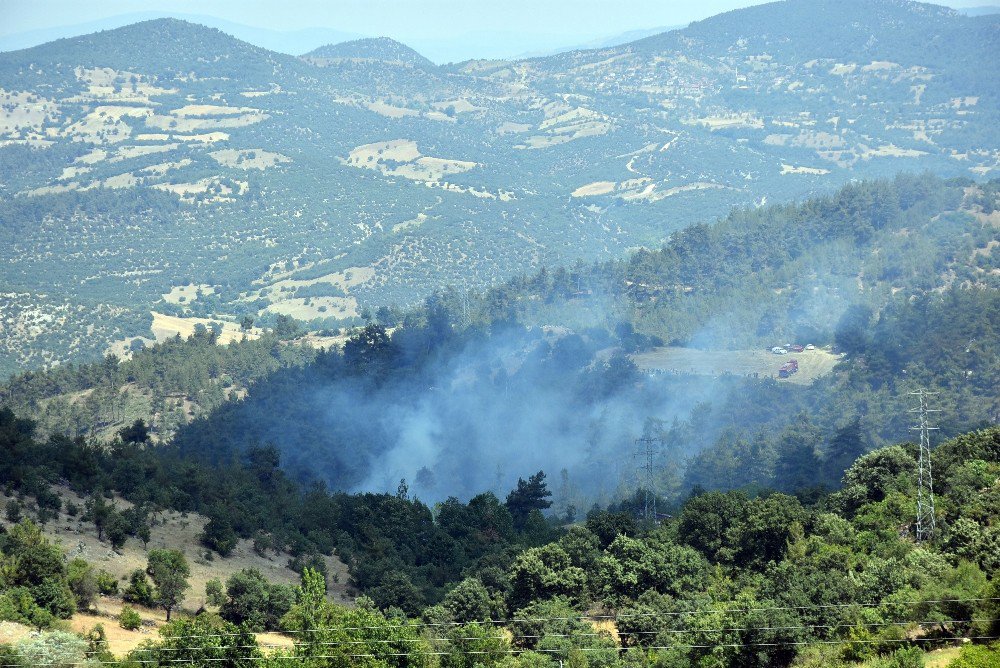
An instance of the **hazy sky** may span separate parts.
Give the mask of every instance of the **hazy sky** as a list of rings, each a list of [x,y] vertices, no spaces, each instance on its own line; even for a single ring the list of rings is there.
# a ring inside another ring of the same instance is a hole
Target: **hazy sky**
[[[370,34],[407,34],[436,37],[446,34],[487,30],[603,35],[635,29],[686,23],[732,9],[759,3],[752,0],[346,0],[289,0],[285,2],[253,0],[42,0],[0,0],[0,35],[62,25],[68,25],[135,12],[156,11],[211,15],[244,24],[281,30],[321,27]],[[952,6],[969,6],[991,4],[986,0],[955,0],[947,3]]]
[[[483,48],[500,49],[507,38],[511,50],[516,51],[523,45],[549,45],[553,47],[611,36],[632,30],[681,25],[740,7],[762,3],[754,0],[285,0],[0,0],[0,36],[88,23],[134,13],[206,15],[244,25],[281,31],[321,28],[373,36],[389,36],[415,46],[446,41],[462,43],[461,50],[475,50],[477,43]],[[990,4],[995,0],[947,0],[950,6],[972,6]]]

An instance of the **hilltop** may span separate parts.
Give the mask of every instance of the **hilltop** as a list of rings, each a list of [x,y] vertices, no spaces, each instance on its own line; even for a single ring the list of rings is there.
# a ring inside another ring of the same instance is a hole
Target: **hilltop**
[[[366,38],[322,46],[303,55],[303,59],[321,66],[342,60],[366,60],[405,65],[411,67],[426,69],[435,69],[434,63],[406,45],[387,37]]]
[[[182,78],[193,82],[202,79],[224,80],[228,77],[251,83],[257,76],[282,78],[295,75],[296,58],[263,49],[237,39],[217,29],[178,19],[162,18],[149,20],[91,34],[57,40],[47,44],[15,51],[0,53],[0,79],[6,89],[40,89],[53,92],[66,92],[83,89],[75,72],[76,68],[108,68],[115,71],[137,71],[147,76],[167,80]]]

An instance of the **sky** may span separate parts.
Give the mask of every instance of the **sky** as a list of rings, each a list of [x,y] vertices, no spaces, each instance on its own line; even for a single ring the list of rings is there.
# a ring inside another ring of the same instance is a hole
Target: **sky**
[[[723,12],[759,3],[754,0],[286,0],[99,0],[0,0],[0,50],[19,48],[74,34],[71,28],[80,27],[82,33],[121,25],[157,15],[171,15],[189,19],[211,17],[225,31],[228,23],[259,29],[244,36],[274,43],[259,45],[286,51],[276,33],[297,31],[296,39],[288,40],[287,50],[304,48],[305,44],[324,39],[364,36],[388,36],[408,44],[437,62],[477,57],[506,57],[535,52],[542,53],[573,46],[597,46],[597,42],[631,31],[680,26]],[[992,0],[947,0],[953,7],[991,4]]]

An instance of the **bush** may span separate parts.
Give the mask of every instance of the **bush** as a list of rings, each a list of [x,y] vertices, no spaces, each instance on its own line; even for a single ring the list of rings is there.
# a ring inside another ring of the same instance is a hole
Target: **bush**
[[[22,517],[22,505],[15,499],[11,499],[7,501],[5,508],[5,516],[8,522],[13,523],[19,523]]]
[[[206,600],[208,604],[217,607],[221,606],[226,602],[226,598],[221,581],[217,578],[214,578],[206,583],[205,591],[206,595]]]
[[[43,634],[18,643],[16,650],[19,659],[18,664],[25,666],[47,666],[51,668],[59,668],[82,665],[86,659],[88,644],[85,640],[74,634],[63,632],[52,632]]]
[[[212,517],[206,525],[200,537],[202,544],[215,551],[223,557],[230,556],[237,543],[238,537],[228,519],[219,517]]]
[[[98,573],[96,577],[97,588],[100,595],[108,596],[117,595],[119,592],[119,587],[117,579],[113,575],[102,569]]]
[[[1000,643],[994,643],[991,645],[967,645],[962,648],[960,655],[957,659],[950,664],[949,668],[994,668],[1000,664]]]
[[[116,511],[112,511],[107,518],[104,530],[105,535],[115,551],[120,550],[125,544],[130,532],[130,526],[123,514]]]
[[[77,609],[89,609],[98,592],[97,578],[91,565],[81,558],[71,560],[67,568],[67,580],[76,601]]]
[[[230,576],[226,584],[226,593],[220,611],[220,616],[228,622],[245,626],[256,631],[278,629],[280,619],[290,610],[295,601],[295,593],[292,587],[269,583],[257,569],[244,569]]]
[[[124,605],[118,617],[118,622],[120,627],[126,630],[138,630],[142,625],[142,620],[139,614],[130,605]]]
[[[92,662],[109,663],[114,662],[114,656],[110,651],[106,633],[103,624],[97,623],[90,631],[83,635],[88,644],[88,649],[87,653],[88,657]]]
[[[924,662],[924,653],[920,648],[916,647],[898,649],[891,654],[877,659],[871,662],[872,668],[923,668]]]
[[[130,574],[128,586],[123,593],[123,599],[127,602],[134,603],[148,607],[153,607],[155,604],[155,594],[153,586],[149,581],[145,572],[137,569]]]

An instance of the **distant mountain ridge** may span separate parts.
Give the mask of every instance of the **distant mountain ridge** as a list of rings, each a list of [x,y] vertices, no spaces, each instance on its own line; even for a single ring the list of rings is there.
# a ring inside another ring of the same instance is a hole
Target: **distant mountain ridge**
[[[1000,6],[993,5],[995,6],[989,6],[967,7],[958,9],[959,12],[969,16],[976,16],[996,14],[1000,14]]]
[[[298,55],[323,44],[347,41],[364,37],[357,33],[327,28],[312,28],[284,31],[246,25],[203,14],[168,13],[149,11],[125,14],[79,24],[27,31],[0,36],[0,52],[24,49],[61,39],[118,28],[145,21],[164,18],[172,18],[217,29],[259,47],[289,55]]]
[[[968,39],[968,32],[988,27],[988,23],[946,7],[904,0],[784,0],[728,12],[690,24],[685,30],[650,37],[636,43],[635,48],[642,50],[660,50],[674,46],[692,47],[713,50],[725,45],[737,45],[742,49],[765,48],[772,56],[805,59],[838,57],[843,59],[870,58],[874,60],[906,56],[911,64],[931,65],[943,53],[947,55],[981,45],[984,51],[997,45],[998,35],[988,28],[982,32],[983,42]],[[780,12],[780,24],[775,15]]]
[[[161,78],[176,75],[189,75],[246,79],[262,74],[273,79],[275,68],[306,71],[296,57],[270,51],[250,44],[216,29],[173,18],[159,18],[92,34],[58,40],[48,44],[0,54],[0,69],[8,86],[12,75],[24,87],[52,76],[54,69],[72,73],[69,63],[86,67],[104,67],[124,71],[137,69]]]

